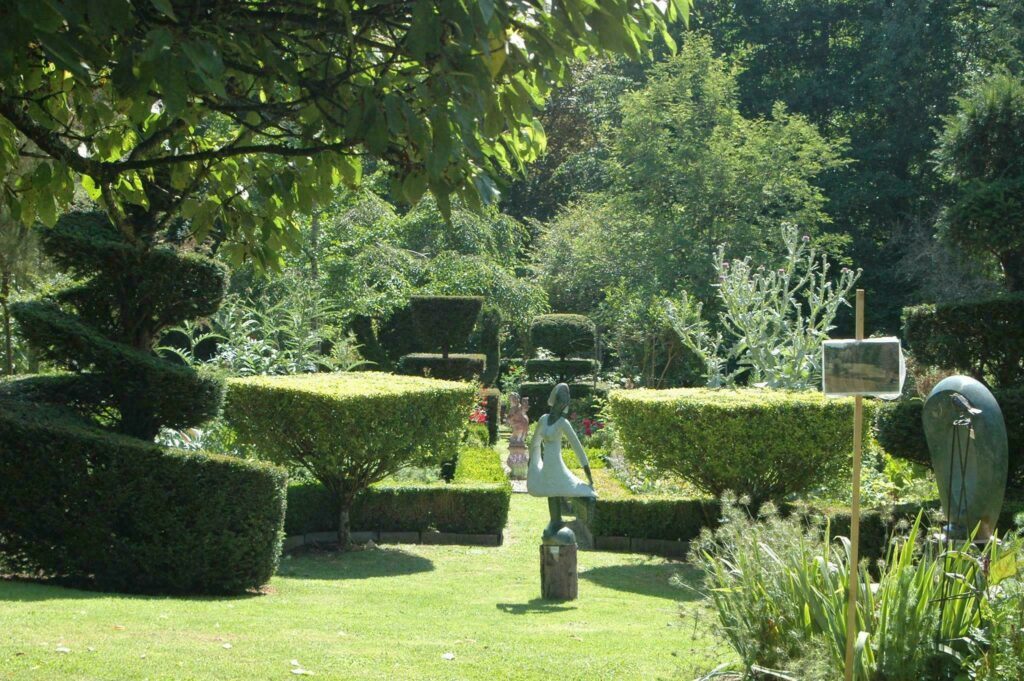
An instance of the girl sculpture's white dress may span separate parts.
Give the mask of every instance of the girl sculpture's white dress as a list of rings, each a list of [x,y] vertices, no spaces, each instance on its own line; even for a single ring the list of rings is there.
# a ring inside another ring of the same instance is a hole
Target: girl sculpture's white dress
[[[586,468],[590,465],[584,450],[574,430],[564,417],[560,417],[552,424],[548,423],[550,415],[544,415],[538,420],[530,445],[530,455],[527,479],[527,489],[530,495],[542,497],[585,497],[596,498],[597,494],[593,487],[579,479],[568,470],[562,458],[562,436],[566,436],[581,466]]]

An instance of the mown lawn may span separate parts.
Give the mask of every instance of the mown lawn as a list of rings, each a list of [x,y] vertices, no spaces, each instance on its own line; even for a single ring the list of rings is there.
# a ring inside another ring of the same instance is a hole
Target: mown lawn
[[[684,583],[698,585],[698,575],[685,565],[636,555],[590,552],[580,553],[580,599],[563,605],[540,601],[537,546],[546,515],[545,501],[515,494],[504,546],[497,548],[408,546],[383,548],[345,555],[319,554],[285,559],[267,594],[235,598],[167,598],[108,595],[20,581],[0,581],[0,679],[300,679],[302,671],[324,679],[524,679],[691,678],[729,658],[725,645],[712,635],[713,614],[694,590],[669,584],[676,573]]]

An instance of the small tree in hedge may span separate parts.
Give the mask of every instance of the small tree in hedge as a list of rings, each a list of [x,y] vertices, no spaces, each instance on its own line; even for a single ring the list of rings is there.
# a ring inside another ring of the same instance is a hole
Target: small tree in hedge
[[[453,457],[476,393],[474,385],[370,372],[238,378],[229,382],[225,416],[242,441],[252,445],[259,455],[281,465],[303,468],[326,487],[337,511],[339,544],[343,549],[350,543],[350,511],[358,493],[405,467],[437,464]]]
[[[994,255],[1002,270],[1007,287],[1012,291],[1024,291],[1024,81],[1007,74],[996,74],[976,86],[960,99],[958,111],[947,119],[936,154],[940,166],[952,188],[941,225],[942,235],[956,246],[978,255]]]
[[[37,378],[14,384],[9,391],[32,400],[66,405],[105,428],[151,441],[163,426],[180,429],[198,424],[218,415],[224,390],[219,380],[158,356],[152,350],[162,331],[184,321],[213,314],[220,305],[226,290],[227,272],[223,265],[201,255],[180,253],[176,248],[158,245],[158,233],[150,230],[139,243],[130,243],[102,212],[70,212],[42,235],[43,250],[60,266],[82,282],[45,300],[13,304],[11,308],[25,338],[42,357],[66,368],[75,375]]]

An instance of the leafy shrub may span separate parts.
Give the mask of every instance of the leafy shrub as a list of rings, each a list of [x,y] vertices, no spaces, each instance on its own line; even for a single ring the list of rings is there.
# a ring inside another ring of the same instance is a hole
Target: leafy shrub
[[[843,474],[848,464],[852,445],[853,400],[828,400],[819,393],[748,389],[738,390],[676,389],[672,390],[627,390],[611,392],[609,406],[627,459],[689,480],[702,490],[716,496],[726,491],[749,496],[755,504],[768,499],[781,499]]]
[[[1010,387],[1024,383],[1024,322],[1021,315],[1024,294],[1016,294],[994,299],[962,303],[948,303],[904,308],[903,323],[908,344],[918,363],[963,371],[977,378],[989,381],[996,387]]]
[[[466,381],[481,377],[486,371],[486,356],[482,354],[473,354],[451,353],[446,357],[441,354],[425,353],[411,353],[400,358],[397,368],[398,372],[407,375],[430,377],[447,380],[455,380]]]
[[[756,521],[730,503],[723,508],[725,520],[716,532],[704,532],[692,551],[692,559],[706,571],[709,589],[723,632],[749,672],[758,669],[802,669],[808,649],[826,649],[832,672],[822,678],[837,678],[844,670],[847,593],[851,571],[849,543],[844,536],[833,542],[831,527],[809,526],[802,518],[781,519],[769,505]],[[989,568],[1002,554],[1011,560],[1022,555],[1020,540],[1012,538],[1002,545],[992,542],[978,555],[970,542],[943,550],[942,545],[918,546],[925,533],[919,515],[907,536],[893,538],[874,585],[865,563],[859,566],[858,620],[859,640],[855,656],[854,678],[860,681],[872,679],[950,679],[973,666],[990,640],[989,589],[1002,578]]]
[[[794,390],[813,388],[819,384],[821,373],[821,345],[833,328],[833,322],[861,273],[843,268],[835,282],[830,277],[831,265],[826,255],[819,258],[815,249],[809,245],[809,236],[800,237],[796,225],[783,224],[781,231],[785,259],[779,270],[756,265],[751,258],[727,260],[725,246],[720,246],[713,265],[718,279],[717,296],[721,304],[718,326],[726,331],[712,334],[710,323],[702,317],[703,305],[684,292],[678,302],[666,300],[665,307],[669,322],[685,346],[701,359],[707,387],[732,386],[743,373],[748,384]]]
[[[923,400],[916,398],[883,404],[878,408],[875,419],[875,429],[878,442],[890,455],[919,463],[931,467],[931,459],[924,432],[922,418]],[[1008,445],[1008,482],[1011,487],[1024,488],[1024,388],[993,389],[993,394],[999,404],[1007,427]]]
[[[531,325],[530,332],[531,345],[535,348],[545,348],[561,359],[565,359],[575,354],[592,354],[594,349],[595,327],[594,323],[584,315],[572,314],[547,314],[536,317]]]
[[[558,382],[567,382],[581,376],[594,373],[597,364],[595,360],[583,358],[571,358],[562,360],[550,359],[531,359],[526,361],[525,365],[528,376],[534,380],[550,378]]]
[[[430,351],[439,350],[446,358],[453,348],[465,343],[473,329],[483,304],[484,298],[476,296],[415,296],[409,299],[415,331],[422,350]]]
[[[494,449],[468,446],[460,450],[453,485],[394,485],[384,482],[372,486],[357,496],[351,511],[352,528],[364,531],[422,531],[434,529],[443,532],[494,534],[501,533],[507,521],[511,490],[509,483]],[[333,530],[338,524],[329,493],[320,483],[300,483],[289,487],[286,530],[289,535]]]
[[[89,427],[50,409],[24,403],[4,402],[0,404],[0,494],[4,511],[0,515],[0,554],[9,568],[88,583],[101,589],[181,593],[237,593],[263,585],[276,570],[283,526],[286,476],[282,469],[266,464],[199,452],[166,451],[153,444]]]
[[[276,463],[303,468],[327,488],[337,517],[340,545],[348,545],[350,512],[357,494],[406,466],[438,464],[453,457],[477,390],[472,385],[421,378],[366,372],[234,379],[229,382],[225,418],[238,433],[240,442],[251,445],[262,457]]]

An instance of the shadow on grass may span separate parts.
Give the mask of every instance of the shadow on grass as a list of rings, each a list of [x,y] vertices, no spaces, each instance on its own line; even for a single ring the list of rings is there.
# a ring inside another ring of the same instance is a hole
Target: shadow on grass
[[[271,592],[273,587],[267,587],[263,590],[239,594],[217,595],[207,595],[160,593],[151,594],[113,591],[101,591],[80,580],[70,580],[58,578],[45,578],[2,575],[0,579],[0,602],[7,601],[27,602],[53,600],[76,600],[106,598],[131,599],[143,601],[164,600],[207,602],[230,601],[259,597]]]
[[[575,606],[567,606],[555,601],[550,601],[538,598],[532,600],[527,603],[518,604],[508,603],[500,603],[496,605],[497,609],[509,614],[519,615],[528,614],[536,614],[576,610]]]
[[[393,577],[428,572],[435,569],[433,562],[427,558],[398,549],[380,548],[379,549],[341,553],[335,552],[312,552],[281,560],[277,575],[285,578],[335,580],[352,580],[383,577]]]
[[[689,565],[677,563],[642,563],[629,565],[619,565],[591,568],[579,573],[579,577],[601,587],[681,602],[702,600],[704,596],[699,590],[702,584],[702,572]]]

